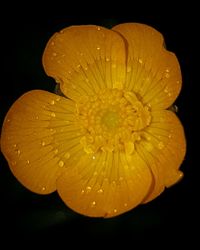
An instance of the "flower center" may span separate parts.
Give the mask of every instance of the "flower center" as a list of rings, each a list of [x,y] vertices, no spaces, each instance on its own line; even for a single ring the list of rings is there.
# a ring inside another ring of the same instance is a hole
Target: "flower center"
[[[104,125],[109,129],[115,129],[119,124],[119,115],[118,113],[114,111],[109,110],[107,111],[106,111],[102,117],[102,121],[101,119],[102,125]]]
[[[116,89],[107,89],[102,91],[98,95],[92,96],[85,96],[77,104],[77,118],[84,134],[80,141],[86,153],[91,154],[100,150],[112,152],[113,151],[121,151],[123,150],[130,154],[133,153],[135,147],[135,143],[140,140],[140,132],[151,123],[151,114],[148,106],[143,105],[136,95],[135,93]]]

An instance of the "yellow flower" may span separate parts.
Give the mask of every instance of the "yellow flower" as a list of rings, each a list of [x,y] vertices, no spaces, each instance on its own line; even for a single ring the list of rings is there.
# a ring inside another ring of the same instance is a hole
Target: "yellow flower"
[[[164,48],[164,41],[162,35],[154,29],[146,25],[134,23],[116,25],[112,30],[95,26],[73,26],[66,28],[52,36],[45,49],[43,57],[43,63],[46,73],[53,78],[60,84],[60,88],[65,97],[39,90],[33,90],[23,95],[13,104],[6,117],[3,125],[1,141],[1,147],[12,172],[23,185],[32,191],[41,194],[48,194],[56,190],[66,204],[72,209],[84,215],[96,217],[112,217],[123,213],[135,207],[139,204],[150,201],[159,195],[164,189],[179,181],[183,174],[179,169],[185,155],[186,145],[183,127],[174,113],[168,109],[172,104],[180,92],[182,79],[179,64],[175,55]]]

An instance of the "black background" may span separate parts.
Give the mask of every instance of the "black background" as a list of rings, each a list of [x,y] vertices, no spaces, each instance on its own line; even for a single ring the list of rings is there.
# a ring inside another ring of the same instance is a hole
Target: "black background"
[[[1,39],[0,56],[1,60],[0,111],[0,123],[2,123],[6,113],[13,102],[21,95],[29,90],[35,89],[54,90],[54,80],[45,75],[41,61],[43,51],[48,40],[54,32],[71,25],[86,24],[93,24],[110,27],[116,24],[127,22],[139,22],[148,24],[159,30],[164,35],[167,48],[176,53],[181,66],[183,78],[183,87],[180,95],[176,101],[179,110],[178,115],[184,125],[187,141],[187,154],[181,168],[185,175],[181,182],[167,190],[159,197],[146,205],[142,205],[127,213],[112,219],[98,219],[85,217],[77,214],[66,207],[56,193],[45,196],[34,194],[24,188],[11,173],[4,157],[0,153],[0,244],[5,240],[8,244],[12,242],[22,244],[28,242],[32,244],[38,242],[48,244],[64,242],[69,248],[69,243],[73,242],[73,248],[78,243],[94,248],[102,244],[106,247],[110,243],[114,248],[121,242],[125,250],[129,243],[132,249],[138,244],[158,245],[162,249],[168,245],[173,247],[176,242],[179,246],[189,243],[191,248],[198,238],[199,217],[198,208],[198,163],[194,159],[196,146],[195,141],[198,135],[195,122],[199,112],[195,110],[198,91],[199,74],[198,69],[198,37],[199,29],[198,24],[199,18],[198,7],[191,2],[187,3],[166,2],[152,4],[152,0],[148,5],[144,2],[140,5],[134,1],[117,3],[109,7],[107,3],[97,2],[90,4],[76,2],[72,4],[67,2],[63,5],[55,1],[52,5],[48,3],[44,6],[32,2],[7,6],[1,6]]]

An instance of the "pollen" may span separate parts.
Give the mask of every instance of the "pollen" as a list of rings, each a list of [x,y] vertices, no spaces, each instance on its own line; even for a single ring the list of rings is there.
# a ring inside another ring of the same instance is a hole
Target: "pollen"
[[[110,152],[117,151],[123,151],[129,154],[133,154],[135,147],[135,143],[140,140],[140,132],[151,123],[151,115],[150,108],[142,103],[134,92],[130,92],[116,89],[107,89],[102,91],[95,96],[87,96],[77,103],[77,119],[80,123],[85,134],[81,137],[80,142],[86,153],[91,154],[95,153],[98,151]]]

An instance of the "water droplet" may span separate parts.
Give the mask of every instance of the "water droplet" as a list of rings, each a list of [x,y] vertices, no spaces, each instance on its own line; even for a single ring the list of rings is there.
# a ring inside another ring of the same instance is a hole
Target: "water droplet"
[[[18,148],[17,153],[19,156],[21,153],[21,152]]]
[[[11,163],[13,166],[16,165],[16,161],[11,161]]]
[[[92,174],[95,176],[97,176],[98,172],[96,171]]]
[[[159,142],[158,144],[158,148],[161,149],[165,148],[164,147],[164,143],[163,142]]]
[[[79,63],[77,66],[78,70],[81,66]]]
[[[62,161],[63,160],[59,161],[58,165],[60,166],[58,167],[63,167],[64,166],[64,162]]]
[[[141,65],[143,63],[142,59],[140,59],[138,60]]]
[[[57,53],[53,52],[53,55],[54,57],[57,56]]]
[[[88,194],[91,190],[91,187],[89,186],[88,187],[87,185],[86,190]]]
[[[91,202],[91,207],[94,207],[96,204],[96,202],[94,201]]]
[[[56,104],[55,103],[55,101],[53,100],[49,103],[52,105]]]
[[[30,164],[30,161],[28,160],[25,162],[28,164]]]
[[[169,88],[166,86],[164,90],[165,93],[168,93],[169,92]]]
[[[13,147],[16,148],[17,146],[17,144],[14,144]]]
[[[40,118],[37,116],[34,118],[37,120]]]
[[[10,122],[10,119],[7,119],[7,122]]]
[[[99,189],[97,192],[100,194],[103,193],[103,189]]]
[[[47,189],[44,187],[42,187],[42,191],[45,191]]]
[[[117,209],[116,208],[112,211],[115,213],[117,213]]]
[[[106,58],[106,62],[109,62],[110,60],[110,58]]]
[[[69,159],[70,158],[70,154],[71,153],[67,152],[64,154],[64,158]]]
[[[100,50],[100,47],[99,46],[95,49]]]
[[[92,158],[94,160],[97,158],[93,155]]]
[[[46,143],[44,142],[46,141],[42,141],[41,144],[43,146],[45,146]]]
[[[169,78],[170,76],[170,74],[169,73],[165,73],[165,78]]]
[[[170,134],[169,133],[168,138],[172,138],[172,135]]]
[[[54,154],[57,154],[58,153],[58,149],[55,149],[54,152]]]
[[[124,203],[124,205],[126,208],[128,204],[126,203]]]
[[[51,45],[54,46],[56,44],[53,42],[51,42]]]
[[[119,181],[123,181],[124,178],[123,177],[119,177]]]
[[[168,69],[164,70],[168,73],[171,71]]]
[[[81,190],[81,194],[84,194],[86,192],[83,190]]]
[[[54,112],[52,112],[51,115],[51,117],[55,117],[56,116]]]
[[[102,29],[99,27],[97,27],[97,30],[100,31]]]
[[[128,66],[127,69],[127,73],[130,73],[132,69],[131,70],[131,66]]]
[[[60,101],[60,99],[62,98],[58,97],[57,96],[56,101]]]
[[[87,67],[84,68],[86,72],[88,69],[88,67]]]

